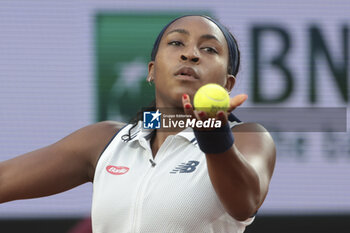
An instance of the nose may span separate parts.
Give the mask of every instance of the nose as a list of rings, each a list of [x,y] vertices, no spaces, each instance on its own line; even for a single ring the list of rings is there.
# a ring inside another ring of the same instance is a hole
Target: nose
[[[181,54],[181,60],[184,61],[189,61],[194,63],[198,63],[200,59],[199,58],[198,53],[194,50],[196,49],[188,49]]]
[[[196,63],[200,60],[199,59],[198,57],[191,57],[183,55],[181,55],[181,59],[184,61],[189,60],[195,63]]]

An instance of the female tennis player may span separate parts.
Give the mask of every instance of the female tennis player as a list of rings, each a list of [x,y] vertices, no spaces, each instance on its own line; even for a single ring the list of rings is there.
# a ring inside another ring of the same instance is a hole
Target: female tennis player
[[[93,182],[92,224],[94,233],[131,232],[150,232],[155,233],[174,232],[216,232],[243,232],[246,226],[252,222],[256,213],[266,197],[275,162],[275,150],[274,143],[269,133],[259,124],[241,122],[232,114],[233,110],[244,102],[248,96],[242,94],[231,98],[229,111],[219,111],[215,118],[223,123],[221,128],[207,130],[195,129],[188,131],[175,128],[171,130],[142,130],[143,122],[139,120],[129,124],[108,121],[98,123],[82,128],[51,145],[0,163],[0,202],[51,195],[68,190],[86,182]],[[190,114],[198,120],[207,120],[206,112],[193,110],[193,97],[198,88],[208,83],[217,83],[230,92],[234,86],[240,63],[240,56],[237,44],[231,33],[218,22],[206,16],[193,15],[180,17],[166,25],[155,42],[148,68],[148,81],[155,84],[155,104],[152,109],[166,108],[180,114]]]

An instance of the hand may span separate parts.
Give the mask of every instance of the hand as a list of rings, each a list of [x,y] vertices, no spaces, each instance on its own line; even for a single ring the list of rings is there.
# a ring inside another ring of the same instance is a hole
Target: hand
[[[230,105],[227,111],[217,111],[215,119],[219,120],[223,123],[220,125],[225,125],[228,121],[228,116],[232,111],[245,102],[249,95],[245,94],[239,94],[230,99]],[[183,94],[182,99],[184,111],[186,115],[190,115],[198,120],[204,121],[208,119],[209,118],[205,111],[198,111],[193,109],[189,95],[185,94]]]

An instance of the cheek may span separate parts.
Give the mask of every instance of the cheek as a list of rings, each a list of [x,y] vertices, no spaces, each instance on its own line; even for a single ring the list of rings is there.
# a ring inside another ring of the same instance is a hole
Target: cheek
[[[212,82],[214,82],[223,85],[226,83],[227,75],[227,63],[219,60],[215,62],[212,61],[208,62],[209,63],[203,66],[206,68],[205,74],[206,72],[208,78]]]
[[[168,70],[167,63],[163,61],[165,60],[163,59],[158,59],[160,60],[156,63],[154,71],[154,77],[157,82],[165,82],[164,80],[168,73],[169,73],[169,68]]]
[[[161,53],[157,55],[155,63],[155,67],[154,72],[155,78],[162,79],[170,75],[172,75],[173,69],[173,63],[175,62],[172,62],[174,58],[172,56],[174,55],[169,55],[162,53]]]
[[[163,71],[164,73],[163,69],[164,71],[164,66],[161,61],[163,60],[158,60],[155,65],[154,74],[156,79],[157,79],[162,76]]]

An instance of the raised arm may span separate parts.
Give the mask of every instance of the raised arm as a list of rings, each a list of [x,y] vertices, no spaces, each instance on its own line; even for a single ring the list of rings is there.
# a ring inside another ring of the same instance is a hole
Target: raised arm
[[[233,130],[235,141],[233,146],[228,150],[222,153],[216,154],[206,154],[208,169],[212,183],[220,199],[230,215],[239,220],[244,220],[253,215],[262,204],[267,194],[270,181],[274,169],[275,161],[275,148],[274,143],[269,133],[260,125],[252,123],[235,126]]]
[[[212,131],[195,134],[200,145],[211,145],[216,148],[221,152],[210,153],[205,150],[209,175],[214,188],[223,205],[231,216],[238,220],[245,220],[250,217],[256,212],[263,202],[267,194],[269,185],[274,168],[276,155],[274,142],[272,138],[265,128],[258,124],[252,123],[239,125],[234,127],[231,134],[229,127],[222,127],[226,131],[221,134],[217,134]],[[196,115],[194,112],[188,96],[183,99],[185,113],[204,121],[208,117],[203,111]],[[248,98],[245,94],[238,95],[231,99],[229,113],[240,105]],[[223,125],[227,126],[228,123],[227,114],[221,111],[217,114],[216,118],[221,121]],[[223,152],[219,146],[220,142],[230,142],[229,147],[226,144]],[[232,141],[229,136],[233,133],[235,142],[231,145]],[[209,135],[214,134],[209,140],[207,137],[201,137],[201,135]]]
[[[82,128],[53,144],[0,163],[0,203],[14,200],[41,197],[63,192],[79,185],[93,180],[94,173],[96,164],[101,153],[109,141],[118,130],[122,127],[122,123],[110,122],[102,122]]]

